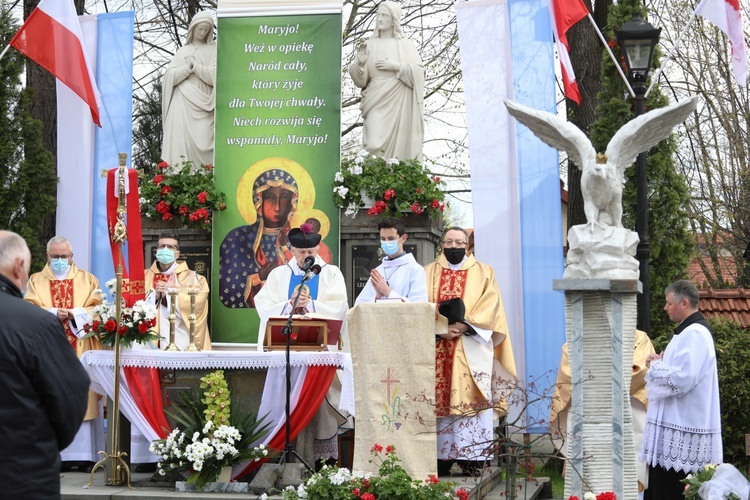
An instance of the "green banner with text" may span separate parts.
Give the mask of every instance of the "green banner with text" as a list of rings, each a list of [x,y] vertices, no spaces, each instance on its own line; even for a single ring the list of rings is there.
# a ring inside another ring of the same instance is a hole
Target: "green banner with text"
[[[216,99],[215,178],[217,188],[227,194],[227,210],[214,215],[211,329],[212,341],[216,343],[256,343],[259,320],[253,300],[270,271],[292,259],[287,239],[289,229],[308,223],[323,237],[318,254],[328,263],[338,264],[339,211],[332,202],[331,185],[340,160],[341,58],[341,14],[218,18]]]

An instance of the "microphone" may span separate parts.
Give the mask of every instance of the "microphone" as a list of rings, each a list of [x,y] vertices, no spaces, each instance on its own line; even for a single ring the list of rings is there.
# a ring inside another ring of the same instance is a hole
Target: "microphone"
[[[315,260],[313,256],[307,256],[304,261],[300,267],[300,269],[304,272],[308,272],[311,267],[314,264]]]
[[[303,278],[302,281],[303,283],[308,281],[314,277],[315,275],[319,274],[322,268],[320,265],[314,263],[306,273]]]

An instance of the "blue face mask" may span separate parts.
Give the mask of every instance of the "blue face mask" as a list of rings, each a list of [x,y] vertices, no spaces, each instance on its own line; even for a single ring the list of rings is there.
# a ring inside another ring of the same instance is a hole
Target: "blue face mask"
[[[61,259],[50,259],[50,266],[54,273],[58,275],[66,275],[70,267],[69,260],[60,258]]]
[[[168,265],[175,261],[175,255],[174,251],[168,248],[162,248],[157,250],[156,255],[157,260],[164,265]]]
[[[381,249],[387,254],[385,255],[391,256],[395,255],[398,251],[399,247],[399,240],[392,240],[388,241],[380,241]]]

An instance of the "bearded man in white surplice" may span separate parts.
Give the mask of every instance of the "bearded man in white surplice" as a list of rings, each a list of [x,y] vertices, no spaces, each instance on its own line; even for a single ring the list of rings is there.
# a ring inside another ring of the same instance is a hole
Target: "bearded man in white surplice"
[[[362,88],[360,105],[363,121],[363,147],[372,154],[386,158],[396,158],[402,160],[416,159],[421,160],[424,134],[423,100],[424,88],[424,68],[420,57],[413,42],[405,37],[400,25],[401,7],[394,2],[384,1],[379,6],[376,19],[377,25],[371,37],[357,48],[356,59],[349,69],[350,76],[357,87]]]
[[[101,303],[98,279],[93,275],[77,268],[73,261],[73,246],[69,240],[61,236],[55,236],[47,243],[47,263],[42,271],[31,275],[25,300],[44,308],[59,318],[62,323],[71,346],[79,358],[87,351],[103,349],[96,337],[82,338],[86,334],[83,330],[84,324],[92,322],[91,313],[94,307]],[[79,471],[87,473],[98,459],[98,452],[104,449],[104,426],[101,405],[101,397],[89,390],[88,405],[84,421],[70,446],[61,452],[62,470],[68,470],[77,466]]]

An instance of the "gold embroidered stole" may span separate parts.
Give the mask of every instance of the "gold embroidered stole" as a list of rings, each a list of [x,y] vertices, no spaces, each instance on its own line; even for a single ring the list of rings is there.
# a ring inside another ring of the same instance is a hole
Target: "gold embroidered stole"
[[[439,339],[436,344],[436,413],[438,417],[444,417],[450,415],[451,384],[455,352],[460,336],[452,339]],[[459,297],[463,298],[466,285],[468,270],[458,270],[442,269],[440,279],[437,297],[437,303]]]
[[[64,280],[50,280],[50,294],[53,308],[74,309],[74,298],[73,279],[66,279]],[[62,321],[66,335],[72,348],[76,350],[77,337],[72,331],[68,321]]]

